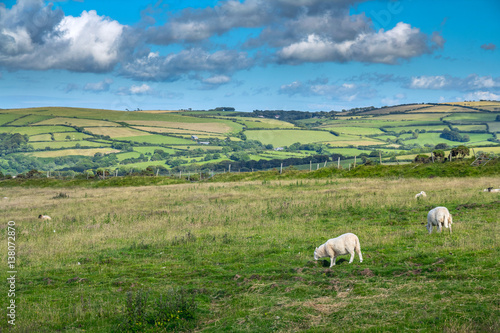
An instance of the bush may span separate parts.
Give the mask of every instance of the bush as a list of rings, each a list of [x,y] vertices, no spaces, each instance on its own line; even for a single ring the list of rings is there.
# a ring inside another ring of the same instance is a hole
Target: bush
[[[125,318],[118,328],[119,332],[145,332],[161,330],[171,332],[183,331],[193,329],[196,323],[196,313],[198,308],[194,295],[182,288],[176,289],[173,288],[167,291],[166,295],[162,295],[153,302],[148,302],[149,297],[149,293],[139,289],[134,295],[131,291],[127,293],[125,308]]]
[[[429,163],[430,161],[430,160],[429,156],[421,154],[420,154],[416,156],[414,160],[415,163]]]

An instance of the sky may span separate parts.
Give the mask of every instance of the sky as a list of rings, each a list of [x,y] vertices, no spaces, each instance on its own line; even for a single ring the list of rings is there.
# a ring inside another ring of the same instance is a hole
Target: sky
[[[266,110],[337,111],[359,107],[431,102],[435,103],[471,100],[500,100],[500,0],[203,0],[189,1],[83,0],[77,1],[7,0],[0,3],[0,108],[16,108],[58,106],[122,110],[204,110],[225,106],[241,111]]]

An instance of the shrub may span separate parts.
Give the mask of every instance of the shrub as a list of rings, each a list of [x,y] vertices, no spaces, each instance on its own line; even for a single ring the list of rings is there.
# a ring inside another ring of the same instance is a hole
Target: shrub
[[[153,323],[155,327],[159,327],[166,330],[171,331],[185,330],[194,327],[196,317],[197,305],[193,294],[190,294],[186,289],[170,289],[165,296],[161,295],[156,301],[153,309],[154,313]]]

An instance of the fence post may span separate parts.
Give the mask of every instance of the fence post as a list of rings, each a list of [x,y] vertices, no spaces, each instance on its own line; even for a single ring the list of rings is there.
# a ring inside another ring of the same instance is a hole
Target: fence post
[[[282,171],[283,163],[281,163],[280,170],[280,174],[282,174]]]
[[[338,169],[340,169],[340,157],[338,157]]]

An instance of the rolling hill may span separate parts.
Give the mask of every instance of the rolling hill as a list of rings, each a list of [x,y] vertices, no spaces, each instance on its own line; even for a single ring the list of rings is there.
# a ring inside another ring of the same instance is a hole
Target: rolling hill
[[[341,157],[344,164],[354,157],[366,159],[372,157],[386,161],[401,161],[417,154],[430,154],[437,144],[446,144],[446,148],[462,145],[473,147],[475,152],[481,151],[498,155],[500,144],[497,135],[500,131],[500,102],[482,101],[438,104],[413,104],[376,108],[360,108],[339,112],[309,112],[273,110],[248,112],[220,111],[165,111],[159,110],[137,111],[120,111],[76,108],[48,107],[21,109],[0,109],[1,160],[0,172],[13,175],[34,169],[46,171],[81,171],[100,168],[125,172],[130,169],[143,169],[152,164],[163,171],[192,171],[217,168],[223,161],[236,163],[265,160],[305,159],[314,155]],[[452,132],[453,136],[442,137],[443,130]]]

